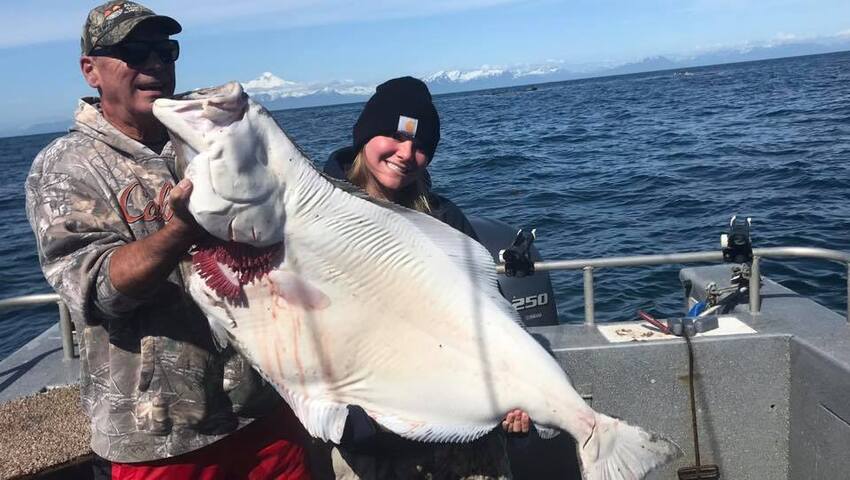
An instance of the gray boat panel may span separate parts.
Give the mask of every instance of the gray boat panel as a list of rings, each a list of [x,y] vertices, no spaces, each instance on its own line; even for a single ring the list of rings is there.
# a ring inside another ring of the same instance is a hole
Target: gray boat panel
[[[702,464],[719,464],[723,479],[783,479],[798,480],[850,478],[850,458],[845,454],[850,436],[850,327],[842,316],[770,280],[764,279],[761,314],[751,315],[745,298],[731,314],[756,330],[756,334],[694,338],[697,407]],[[575,324],[531,329],[550,349],[572,378],[579,392],[589,398],[594,408],[632,422],[673,439],[686,453],[678,462],[650,475],[655,479],[676,478],[677,468],[693,465],[694,458],[687,385],[687,352],[685,342],[679,339],[611,344],[593,327]],[[697,301],[710,281],[724,287],[732,275],[728,265],[682,269],[681,278]]]
[[[79,383],[79,358],[63,361],[62,341],[59,325],[55,324],[40,335],[0,362],[0,403],[39,392],[49,387],[73,385]]]
[[[832,478],[849,478],[850,472],[847,450],[850,445],[850,384],[848,377],[847,365],[825,355],[823,351],[801,342],[792,345],[792,358],[794,373],[792,377],[791,394],[792,413],[790,425],[790,467],[792,479]]]
[[[788,337],[780,335],[756,335],[715,339],[698,339],[694,342],[699,432],[702,462],[719,464],[725,478],[744,479],[787,478],[788,451],[789,381]],[[572,345],[573,341],[588,335],[583,326],[567,326],[551,343],[556,357],[572,378],[580,393],[589,397],[593,408],[651,430],[675,441],[685,451],[685,457],[656,474],[653,478],[675,478],[677,468],[692,464],[693,460],[687,381],[687,349],[683,340],[671,340],[612,345],[601,339],[596,346]]]

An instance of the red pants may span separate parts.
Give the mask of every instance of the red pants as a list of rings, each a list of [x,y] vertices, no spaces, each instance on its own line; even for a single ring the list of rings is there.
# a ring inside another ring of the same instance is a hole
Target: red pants
[[[306,434],[289,409],[285,407],[283,412],[259,419],[238,431],[204,448],[175,457],[153,462],[127,464],[111,463],[111,480],[172,480],[228,480],[235,479],[262,480],[311,480],[305,450]]]

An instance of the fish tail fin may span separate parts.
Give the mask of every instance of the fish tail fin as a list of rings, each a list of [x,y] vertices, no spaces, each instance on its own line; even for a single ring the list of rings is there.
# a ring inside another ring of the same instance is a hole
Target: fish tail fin
[[[620,420],[596,412],[595,424],[590,436],[583,443],[578,445],[579,455],[585,480],[609,480],[642,479],[650,471],[659,466],[664,464],[681,455],[679,447],[670,441]]]

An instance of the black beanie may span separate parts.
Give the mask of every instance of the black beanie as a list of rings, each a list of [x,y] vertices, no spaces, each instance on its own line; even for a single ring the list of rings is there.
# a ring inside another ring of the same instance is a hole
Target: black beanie
[[[432,98],[425,83],[412,77],[407,76],[390,80],[376,87],[376,92],[368,101],[353,128],[353,144],[355,152],[359,152],[366,143],[374,137],[380,135],[391,136],[397,132],[405,132],[412,136],[431,160],[433,156],[440,138],[439,116],[432,102]]]

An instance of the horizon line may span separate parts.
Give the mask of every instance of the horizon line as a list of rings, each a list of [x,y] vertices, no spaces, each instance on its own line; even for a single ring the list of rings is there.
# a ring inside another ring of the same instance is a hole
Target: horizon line
[[[727,62],[712,64],[697,65],[645,70],[636,72],[606,74],[601,72],[597,74],[586,74],[577,73],[578,77],[569,79],[540,82],[532,82],[519,84],[466,90],[462,89],[455,91],[431,94],[435,97],[440,97],[498,90],[505,90],[525,87],[550,85],[599,79],[636,76],[653,73],[673,72],[690,69],[701,69],[722,66],[777,61],[787,59],[823,56],[850,53],[850,49],[843,47],[843,49],[834,51],[758,59]],[[296,110],[305,110],[363,103],[372,95],[350,95],[354,97],[361,97],[357,100],[309,106],[291,107],[280,108],[268,111],[273,112]],[[10,135],[0,130],[0,139],[15,138],[23,138],[33,136],[61,134],[67,132],[67,129],[47,132],[27,133],[20,135]],[[56,120],[29,125],[25,128],[34,128],[41,125],[59,122],[63,120]],[[621,65],[616,68],[640,64],[634,63]],[[73,118],[68,118],[69,125],[73,123]],[[662,56],[646,58],[667,58]]]

